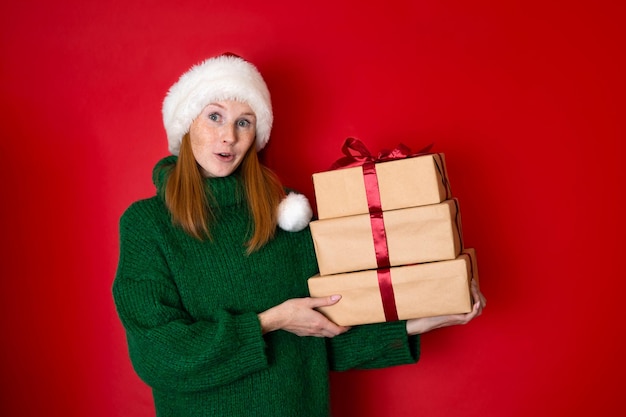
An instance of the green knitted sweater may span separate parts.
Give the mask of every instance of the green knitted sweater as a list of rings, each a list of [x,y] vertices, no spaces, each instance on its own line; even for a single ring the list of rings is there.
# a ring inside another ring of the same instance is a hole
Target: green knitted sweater
[[[250,236],[250,216],[237,175],[206,180],[218,218],[211,228],[212,241],[198,241],[173,225],[163,199],[163,186],[169,167],[176,162],[176,157],[168,157],[158,163],[153,173],[158,195],[132,204],[123,215],[120,222],[120,259],[112,291],[119,316],[125,328],[131,360],[138,375],[152,388],[157,416],[195,417],[210,416],[312,416],[329,416],[328,371],[355,368],[375,368],[416,362],[419,355],[419,338],[407,337],[404,322],[354,327],[349,332],[334,338],[299,337],[286,331],[277,331],[262,335],[257,314],[290,298],[308,296],[306,280],[318,271],[309,228],[295,234],[278,229],[275,238],[257,252],[246,256],[244,244]]]

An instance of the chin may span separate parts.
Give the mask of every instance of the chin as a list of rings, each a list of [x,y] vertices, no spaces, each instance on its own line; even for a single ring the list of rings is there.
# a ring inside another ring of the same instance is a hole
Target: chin
[[[227,166],[222,166],[216,169],[207,170],[203,168],[202,173],[204,177],[211,178],[226,177],[231,175],[237,169],[238,165],[234,167],[231,165]]]

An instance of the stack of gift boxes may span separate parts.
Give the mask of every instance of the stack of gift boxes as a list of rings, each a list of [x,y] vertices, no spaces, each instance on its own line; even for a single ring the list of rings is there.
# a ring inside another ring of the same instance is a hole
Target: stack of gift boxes
[[[444,155],[435,153],[381,162],[367,162],[362,165],[316,173],[313,177],[318,216],[310,225],[320,273],[308,280],[311,296],[320,297],[339,294],[343,297],[337,304],[319,310],[338,325],[354,325],[469,312],[473,308],[469,282],[478,276],[474,249],[464,249],[458,200],[452,197],[447,178]]]

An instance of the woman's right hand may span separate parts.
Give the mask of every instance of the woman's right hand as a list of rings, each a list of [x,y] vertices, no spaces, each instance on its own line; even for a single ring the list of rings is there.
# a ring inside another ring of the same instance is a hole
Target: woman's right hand
[[[319,307],[330,306],[337,303],[342,296],[336,295],[326,297],[316,297],[298,298],[290,299],[257,315],[262,327],[263,334],[280,329],[293,333],[299,336],[333,337],[348,331],[350,327],[338,326],[315,309]]]
[[[468,313],[464,314],[457,314],[422,318],[407,320],[407,333],[410,335],[422,334],[429,331],[444,327],[456,325],[462,325],[466,324],[475,318],[481,315],[483,310],[486,305],[486,299],[480,291],[478,283],[476,280],[471,280],[471,290],[474,303],[472,310]]]

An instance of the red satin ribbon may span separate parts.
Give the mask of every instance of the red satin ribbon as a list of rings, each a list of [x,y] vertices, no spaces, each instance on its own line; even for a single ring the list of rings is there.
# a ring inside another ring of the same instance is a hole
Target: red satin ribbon
[[[377,275],[382,302],[386,321],[397,321],[398,319],[397,309],[395,299],[392,283],[390,269],[388,268],[377,269]]]
[[[341,158],[332,165],[331,169],[337,169],[358,166],[362,166],[375,250],[377,263],[377,274],[382,303],[386,321],[397,321],[398,317],[390,270],[390,264],[387,241],[375,164],[379,162],[417,156],[428,152],[432,146],[431,144],[413,155],[406,145],[400,144],[394,149],[390,151],[382,150],[375,159],[362,142],[353,138],[347,138],[342,147],[342,151],[346,156]]]
[[[381,202],[375,164],[374,162],[367,162],[362,166],[369,211],[371,227],[376,256],[377,266],[377,274],[382,303],[386,321],[396,321],[398,318],[394,292],[391,279],[389,254]]]
[[[332,170],[357,166],[361,166],[367,162],[371,162],[376,163],[385,161],[401,159],[413,157],[425,154],[429,152],[433,145],[432,143],[415,153],[411,152],[410,148],[401,143],[391,150],[381,150],[375,158],[360,140],[353,138],[347,138],[342,146],[342,152],[345,156],[339,159],[332,164],[330,169]]]

